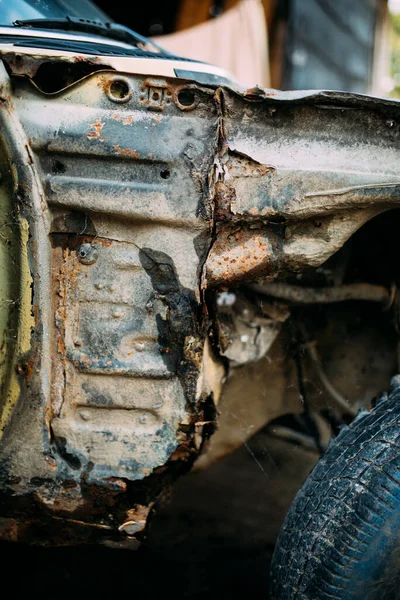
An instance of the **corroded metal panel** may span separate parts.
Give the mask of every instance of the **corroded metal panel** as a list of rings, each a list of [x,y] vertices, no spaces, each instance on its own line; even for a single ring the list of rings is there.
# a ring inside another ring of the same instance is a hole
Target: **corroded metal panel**
[[[175,374],[177,365],[165,359],[170,349],[160,345],[156,319],[169,320],[169,308],[165,300],[155,296],[150,279],[140,261],[140,251],[134,243],[98,240],[79,245],[75,250],[55,248],[61,262],[59,269],[55,268],[58,280],[54,350],[52,407],[53,411],[52,428],[56,444],[61,445],[64,458],[73,466],[88,469],[88,462],[93,463],[88,479],[95,481],[110,477],[126,477],[140,479],[151,473],[154,468],[165,463],[177,446],[176,432],[186,417],[184,392]],[[84,258],[78,258],[89,247],[96,257],[90,259],[89,250]]]
[[[228,281],[237,283],[260,276],[274,278],[285,271],[294,272],[308,266],[318,266],[333,254],[367,219],[399,203],[400,180],[397,167],[399,154],[397,105],[389,101],[332,92],[310,93],[280,93],[256,88],[243,95],[227,93],[222,94],[221,108],[223,123],[217,160],[218,168],[215,188],[216,210],[216,239],[207,260],[207,282],[216,286]]]
[[[180,104],[181,82],[96,73],[55,96],[45,96],[28,81],[16,78],[9,112],[3,111],[5,140],[10,158],[23,168],[18,191],[22,199],[10,193],[11,204],[26,217],[31,235],[24,248],[29,252],[34,292],[32,310],[35,320],[30,353],[33,363],[28,376],[21,372],[22,389],[12,419],[8,419],[1,448],[2,486],[8,519],[30,498],[35,511],[34,524],[44,511],[75,525],[77,542],[87,527],[101,535],[106,531],[119,540],[143,529],[149,509],[175,472],[186,470],[200,449],[204,433],[213,426],[211,388],[198,382],[204,367],[205,320],[201,315],[200,273],[212,238],[209,176],[214,159],[218,118],[212,91],[185,87],[191,106]],[[19,155],[12,146],[12,127],[15,121],[19,127]],[[32,188],[36,189],[40,219],[31,207]],[[120,87],[128,92],[123,99],[114,93]],[[132,526],[135,510],[140,527]],[[26,508],[19,529],[25,529]],[[39,222],[45,231],[39,235],[36,231]],[[19,185],[8,176],[11,189]],[[216,366],[220,381],[225,372]],[[215,362],[209,350],[206,361]],[[135,481],[142,486],[134,493]]]
[[[112,543],[140,536],[151,508],[175,476],[188,470],[216,425],[216,406],[229,360],[239,365],[260,357],[271,344],[288,312],[266,314],[257,323],[251,314],[233,327],[228,322],[235,309],[218,322],[217,291],[259,278],[276,279],[324,262],[366,221],[400,202],[399,153],[399,104],[343,94],[284,94],[256,88],[243,94],[229,88],[200,86],[183,80],[96,69],[54,93],[39,87],[36,75],[41,64],[55,59],[42,56],[9,61],[1,71],[0,121],[5,159],[0,165],[9,195],[0,197],[1,207],[10,206],[23,249],[25,276],[19,278],[17,299],[22,288],[26,293],[18,306],[28,324],[16,358],[17,393],[8,415],[2,396],[4,434],[0,442],[0,486],[5,530],[25,539],[65,541],[67,527],[70,542],[94,540],[105,535]],[[258,347],[241,349],[250,338]]]

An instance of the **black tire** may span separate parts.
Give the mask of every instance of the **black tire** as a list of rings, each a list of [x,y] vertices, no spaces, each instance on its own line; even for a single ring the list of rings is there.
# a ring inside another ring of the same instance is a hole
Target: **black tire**
[[[272,560],[270,584],[271,598],[277,600],[400,600],[400,375],[392,379],[390,396],[385,395],[371,412],[364,411],[334,439],[296,496],[283,525]]]

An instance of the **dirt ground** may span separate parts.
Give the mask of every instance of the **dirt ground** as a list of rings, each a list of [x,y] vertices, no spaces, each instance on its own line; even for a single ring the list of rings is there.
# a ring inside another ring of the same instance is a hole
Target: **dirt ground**
[[[96,547],[41,549],[1,543],[3,585],[10,583],[10,597],[33,596],[40,593],[55,595],[59,598],[94,598],[107,596],[132,597],[136,600],[152,599],[163,593],[176,600],[183,598],[267,598],[269,564],[278,532],[285,514],[297,490],[317,459],[316,452],[276,438],[264,430],[255,436],[244,446],[203,472],[191,474],[181,479],[174,488],[170,505],[158,511],[154,519],[148,541],[137,552],[132,552]]]

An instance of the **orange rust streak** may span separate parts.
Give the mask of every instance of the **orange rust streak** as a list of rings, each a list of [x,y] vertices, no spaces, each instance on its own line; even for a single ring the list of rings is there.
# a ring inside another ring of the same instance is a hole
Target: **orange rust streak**
[[[117,153],[118,154],[124,156],[128,156],[132,158],[139,158],[140,156],[138,152],[132,149],[126,148],[121,148],[119,144],[116,144],[112,146]]]
[[[213,285],[224,283],[240,282],[271,274],[274,270],[273,247],[269,238],[265,232],[257,232],[253,230],[242,229],[235,231],[230,230],[224,231],[219,231],[206,263],[207,275],[207,283]]]
[[[92,129],[94,130],[90,130],[87,134],[87,138],[90,139],[100,139],[101,137],[102,130],[105,124],[106,123],[102,123],[99,119],[95,123],[91,124]],[[103,140],[99,140],[104,142],[104,137]]]

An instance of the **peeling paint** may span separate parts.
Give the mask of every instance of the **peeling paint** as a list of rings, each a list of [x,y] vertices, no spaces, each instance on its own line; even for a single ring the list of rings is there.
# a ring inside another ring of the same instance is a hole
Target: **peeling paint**
[[[92,130],[90,130],[87,134],[87,138],[90,139],[99,139],[99,141],[103,142],[107,140],[109,138],[105,138],[101,137],[103,127],[104,127],[105,123],[103,123],[99,120],[95,121],[97,122],[91,124]]]
[[[36,325],[32,311],[32,294],[31,287],[33,282],[28,261],[28,252],[29,226],[27,220],[19,216],[13,222],[13,242],[18,241],[13,257],[5,256],[4,270],[2,270],[2,283],[7,279],[15,277],[15,268],[18,274],[18,295],[12,300],[11,288],[3,288],[6,297],[0,300],[2,305],[14,304],[12,311],[7,311],[4,331],[3,343],[0,356],[2,364],[0,386],[2,393],[2,402],[0,408],[0,439],[3,434],[8,421],[12,414],[21,391],[19,374],[22,374],[29,379],[33,366],[30,362],[24,362],[31,346],[31,329]],[[10,337],[14,338],[14,343],[10,345]],[[15,311],[17,315],[15,319],[11,313]],[[8,218],[11,218],[11,213],[8,213]]]

